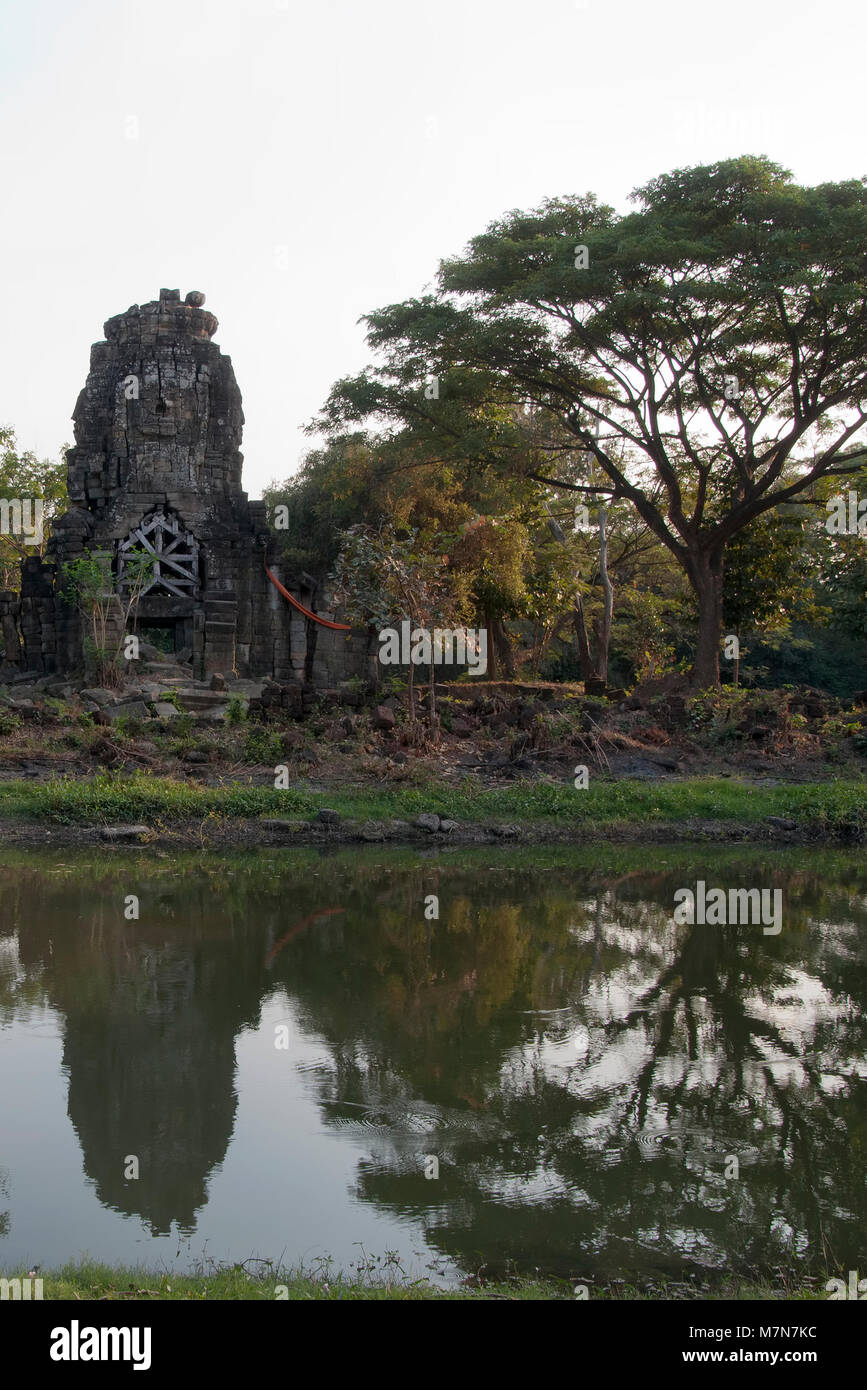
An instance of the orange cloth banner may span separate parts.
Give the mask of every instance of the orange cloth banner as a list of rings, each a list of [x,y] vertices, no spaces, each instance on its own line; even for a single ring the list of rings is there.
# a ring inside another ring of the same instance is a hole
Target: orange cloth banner
[[[347,625],[330,621],[318,616],[294,598],[268,568],[267,563],[263,562],[266,574],[272,583],[291,604],[306,617],[327,628],[340,631],[351,631],[351,627]]]

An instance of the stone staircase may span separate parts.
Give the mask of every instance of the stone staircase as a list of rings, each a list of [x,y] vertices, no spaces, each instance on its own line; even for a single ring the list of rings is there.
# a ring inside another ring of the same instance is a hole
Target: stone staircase
[[[225,706],[231,696],[226,692],[214,692],[207,689],[197,689],[178,687],[177,692],[178,703],[185,709],[190,711],[207,710]]]
[[[191,667],[168,661],[164,662],[149,661],[142,664],[141,671],[142,675],[167,683],[179,680],[189,682],[193,679]]]

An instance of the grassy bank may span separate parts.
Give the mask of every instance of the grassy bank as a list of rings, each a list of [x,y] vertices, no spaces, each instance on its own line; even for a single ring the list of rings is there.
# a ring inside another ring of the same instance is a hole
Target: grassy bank
[[[481,826],[506,822],[581,828],[684,823],[697,820],[757,825],[773,816],[825,838],[860,841],[867,837],[867,783],[865,779],[806,784],[765,785],[724,778],[695,778],[656,782],[594,779],[588,789],[539,781],[514,783],[502,788],[481,788],[469,781],[458,786],[436,785],[330,789],[326,792],[296,787],[283,790],[236,781],[204,785],[141,773],[117,774],[107,772],[87,779],[57,778],[45,782],[13,781],[0,784],[0,818],[68,825],[96,825],[134,821],[157,825],[201,821],[206,818],[311,817],[323,806],[338,810],[344,818],[360,821],[398,819],[412,821],[422,810]]]
[[[334,1270],[329,1264],[312,1271],[279,1268],[266,1261],[247,1261],[242,1265],[222,1266],[187,1274],[149,1270],[139,1266],[110,1266],[88,1262],[63,1266],[55,1271],[41,1272],[44,1301],[342,1301],[477,1301],[481,1300],[538,1301],[575,1301],[578,1288],[586,1287],[588,1300],[622,1301],[695,1300],[728,1301],[825,1299],[824,1280],[781,1277],[779,1281],[746,1280],[730,1276],[709,1285],[662,1279],[640,1285],[622,1281],[608,1284],[576,1286],[572,1281],[519,1278],[444,1290],[425,1280],[412,1280],[386,1260],[382,1269],[364,1281]]]

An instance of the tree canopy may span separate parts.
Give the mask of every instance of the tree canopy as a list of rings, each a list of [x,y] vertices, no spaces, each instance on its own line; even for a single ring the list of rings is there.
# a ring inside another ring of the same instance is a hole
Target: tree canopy
[[[632,193],[635,210],[621,216],[591,195],[547,199],[536,211],[509,213],[472,239],[465,254],[442,262],[436,292],[367,315],[368,340],[380,364],[335,385],[318,423],[335,435],[366,422],[379,429],[383,448],[397,438],[450,465],[490,469],[580,494],[628,501],[681,567],[696,597],[700,617],[693,675],[702,686],[718,682],[726,547],[744,529],[831,474],[861,467],[867,406],[867,183],[861,179],[803,187],[769,159],[747,156],[660,175]],[[545,427],[530,454],[521,433],[519,412],[530,403]],[[576,477],[576,460],[593,461],[596,477]]]

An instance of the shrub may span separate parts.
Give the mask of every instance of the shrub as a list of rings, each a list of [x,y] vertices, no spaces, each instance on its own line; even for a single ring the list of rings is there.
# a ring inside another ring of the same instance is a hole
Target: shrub
[[[228,724],[235,726],[246,720],[246,713],[243,701],[239,696],[233,695],[229,701],[227,708],[225,717]]]
[[[241,754],[243,761],[253,765],[273,765],[281,763],[286,755],[282,736],[277,732],[257,727],[249,729],[245,737]]]

